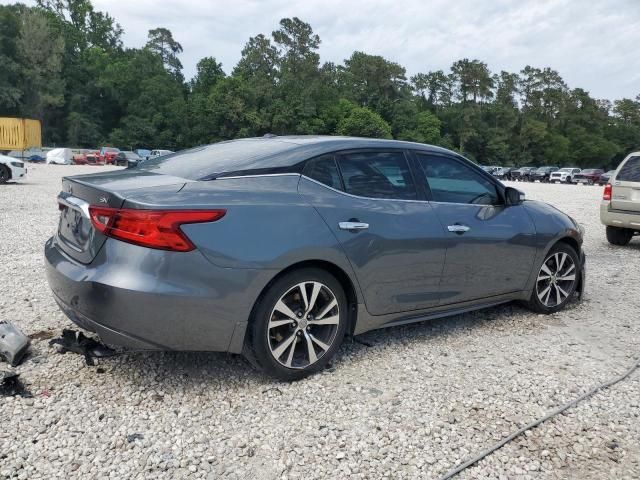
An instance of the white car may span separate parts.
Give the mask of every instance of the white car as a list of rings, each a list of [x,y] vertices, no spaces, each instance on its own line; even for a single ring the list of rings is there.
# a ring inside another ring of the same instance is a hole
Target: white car
[[[19,180],[25,177],[27,172],[24,162],[8,156],[0,155],[0,184],[3,184],[10,180]]]
[[[163,156],[170,154],[175,152],[169,150],[165,150],[155,149],[157,150],[152,150],[148,158],[151,159]]]
[[[581,172],[581,169],[573,167],[566,167],[551,173],[550,178],[551,183],[559,182],[566,183],[571,183],[573,175]]]

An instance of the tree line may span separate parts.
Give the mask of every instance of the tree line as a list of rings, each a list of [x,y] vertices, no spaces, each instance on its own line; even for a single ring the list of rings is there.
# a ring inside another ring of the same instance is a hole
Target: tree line
[[[485,62],[465,58],[454,62],[448,71],[439,70],[408,76],[404,67],[383,57],[356,51],[341,64],[321,63],[318,52],[321,41],[310,25],[297,18],[282,18],[276,31],[249,38],[234,69],[228,75],[213,56],[199,60],[194,78],[185,80],[179,56],[184,49],[167,28],[151,29],[144,48],[127,48],[122,43],[123,28],[107,13],[96,11],[89,0],[38,0],[36,7],[14,4],[0,7],[0,116],[16,116],[41,119],[45,144],[85,147],[107,144],[127,148],[167,148],[173,150],[235,138],[273,134],[333,134],[392,138],[434,144],[455,150],[482,164],[519,165],[574,165],[580,167],[608,167],[616,165],[628,152],[640,149],[640,96],[612,101],[594,98],[582,88],[570,88],[556,70],[526,66],[521,72],[491,72]]]

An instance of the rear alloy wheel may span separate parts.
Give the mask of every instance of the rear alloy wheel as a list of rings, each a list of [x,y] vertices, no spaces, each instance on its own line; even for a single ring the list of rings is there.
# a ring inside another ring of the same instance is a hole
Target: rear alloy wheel
[[[297,380],[322,369],[331,359],[340,345],[344,336],[347,324],[347,304],[345,295],[340,284],[333,276],[322,270],[316,269],[304,269],[285,275],[273,284],[256,308],[253,319],[250,345],[255,363],[269,374],[283,380]]]
[[[624,228],[608,226],[606,228],[606,235],[607,239],[610,244],[620,246],[624,246],[628,244],[631,240],[634,234],[633,230]]]
[[[0,165],[0,184],[3,184],[7,182],[10,178],[10,172],[8,168],[4,165]]]
[[[551,249],[541,266],[536,279],[534,288],[528,306],[533,310],[540,313],[555,313],[564,307],[575,292],[579,282],[580,268],[578,255],[572,248],[564,244],[558,244]]]

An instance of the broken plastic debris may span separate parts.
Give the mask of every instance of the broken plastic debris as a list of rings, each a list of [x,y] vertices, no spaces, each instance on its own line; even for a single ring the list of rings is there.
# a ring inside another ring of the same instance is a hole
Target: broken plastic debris
[[[22,383],[19,379],[19,374],[11,372],[6,372],[2,375],[2,379],[0,381],[0,395],[5,396],[11,396],[32,397],[31,393],[27,391]]]
[[[28,349],[31,340],[15,326],[11,323],[6,321],[0,321],[0,354],[14,367],[18,365],[22,360]]]
[[[68,329],[64,329],[61,337],[50,340],[49,345],[61,345],[60,353],[73,352],[84,356],[87,364],[93,366],[94,364],[93,358],[100,358],[112,356],[116,354],[114,350],[90,337],[85,336],[82,332]]]

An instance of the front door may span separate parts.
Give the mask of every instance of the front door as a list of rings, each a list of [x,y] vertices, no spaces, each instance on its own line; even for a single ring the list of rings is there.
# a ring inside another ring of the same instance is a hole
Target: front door
[[[299,185],[299,191],[319,212],[340,243],[352,265],[363,293],[367,309],[373,316],[421,309],[437,305],[439,301],[440,278],[445,254],[444,233],[433,208],[429,203],[418,199],[417,189],[404,152],[396,151],[365,151],[323,156],[309,163]]]
[[[495,181],[461,160],[451,156],[416,153],[417,165],[431,199],[431,203],[447,237],[447,250],[441,285],[441,304],[456,303],[523,290],[531,273],[535,256],[535,226],[523,205],[506,206]]]

